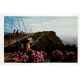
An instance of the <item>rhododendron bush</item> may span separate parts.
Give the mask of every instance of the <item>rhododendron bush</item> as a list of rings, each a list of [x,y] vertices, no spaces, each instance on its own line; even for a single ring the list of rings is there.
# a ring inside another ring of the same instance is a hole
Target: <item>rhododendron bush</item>
[[[19,62],[27,63],[25,62],[30,63],[38,63],[51,62],[76,62],[77,60],[77,53],[73,51],[64,51],[64,52],[60,50],[57,49],[52,51],[51,53],[48,53],[42,50],[37,51],[39,50],[26,49],[24,53],[24,51],[21,51],[13,52],[13,56],[11,52],[11,54],[9,53],[10,56],[7,56],[8,60],[7,58],[7,62],[18,62],[21,63]]]
[[[30,50],[26,51],[26,52],[22,54],[18,53],[17,54],[14,59],[15,62],[33,62],[37,63],[40,62],[46,62],[47,60],[47,53],[43,51]]]

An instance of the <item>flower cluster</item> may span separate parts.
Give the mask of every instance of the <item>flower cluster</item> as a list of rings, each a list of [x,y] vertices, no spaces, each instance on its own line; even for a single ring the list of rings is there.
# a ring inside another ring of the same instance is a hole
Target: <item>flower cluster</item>
[[[33,62],[42,62],[46,61],[47,54],[43,51],[37,51],[33,50],[32,52],[32,56],[31,54]]]
[[[60,61],[64,60],[64,55],[62,51],[58,50],[53,50],[55,51],[52,51],[51,57],[52,61]]]
[[[23,54],[19,53],[15,56],[15,62],[30,62],[28,61],[36,63],[41,62],[45,62],[47,58],[47,53],[43,52],[45,51],[40,51],[32,50],[32,52],[29,48],[26,52],[26,53]],[[30,52],[31,52],[31,53],[30,54]]]
[[[13,53],[17,55],[13,56],[13,58],[10,58],[9,59],[10,62],[10,59],[13,59],[11,61],[15,60],[13,61],[16,62],[26,62],[33,63],[31,62],[35,63],[48,62],[71,62],[69,61],[76,62],[77,60],[77,53],[73,51],[64,51],[64,52],[60,50],[57,49],[52,51],[51,53],[48,53],[44,51],[40,50],[39,51],[37,50],[27,49],[24,51],[20,51]],[[10,54],[9,53],[9,55],[10,55]],[[12,55],[12,54],[11,53],[11,55]]]
[[[29,58],[29,56],[24,54],[25,55],[21,55],[17,54],[15,58],[15,62],[27,62]]]

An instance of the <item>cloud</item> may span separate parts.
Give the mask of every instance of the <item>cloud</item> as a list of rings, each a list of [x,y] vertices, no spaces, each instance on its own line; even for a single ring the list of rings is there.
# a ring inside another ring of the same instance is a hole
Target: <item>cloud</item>
[[[71,16],[73,17],[50,17],[44,16],[46,17],[42,16],[44,17],[38,16],[39,17],[35,16],[31,17],[30,16],[28,17],[24,16],[26,17],[20,17],[12,16],[14,17],[10,16],[8,16],[4,18],[4,25],[5,29],[4,27],[5,32],[12,32],[14,28],[15,29],[19,29],[21,31],[22,30],[26,32],[31,32],[44,31],[48,31],[46,30],[51,31],[49,30],[54,31],[55,31],[57,35],[61,37],[63,39],[65,39],[67,37],[71,38],[73,40],[77,35],[77,17],[73,16],[75,17]]]

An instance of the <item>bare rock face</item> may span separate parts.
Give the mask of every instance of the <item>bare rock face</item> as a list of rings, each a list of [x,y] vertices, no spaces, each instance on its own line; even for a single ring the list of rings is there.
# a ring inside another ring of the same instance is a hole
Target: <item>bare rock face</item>
[[[34,33],[32,39],[33,37],[32,49],[40,50],[40,49],[44,50],[49,53],[50,52],[51,52],[56,49],[59,49],[60,50],[64,48],[64,45],[60,39],[56,34],[55,32],[51,31],[42,31],[44,32],[40,32]]]

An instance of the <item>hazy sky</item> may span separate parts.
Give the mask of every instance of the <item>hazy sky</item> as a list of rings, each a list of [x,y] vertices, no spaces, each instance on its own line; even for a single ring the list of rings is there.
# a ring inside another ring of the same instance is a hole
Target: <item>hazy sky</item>
[[[22,17],[16,16],[18,17],[14,16],[5,16],[4,19],[4,27],[5,25],[4,31],[7,32],[12,32],[14,28],[15,29],[17,30],[18,29],[21,31],[30,32],[45,31],[55,31],[56,33],[62,40],[74,43],[75,42],[77,41],[77,17],[73,16],[69,17],[62,17],[50,16],[52,17],[46,16],[39,16],[25,17],[26,16]]]

